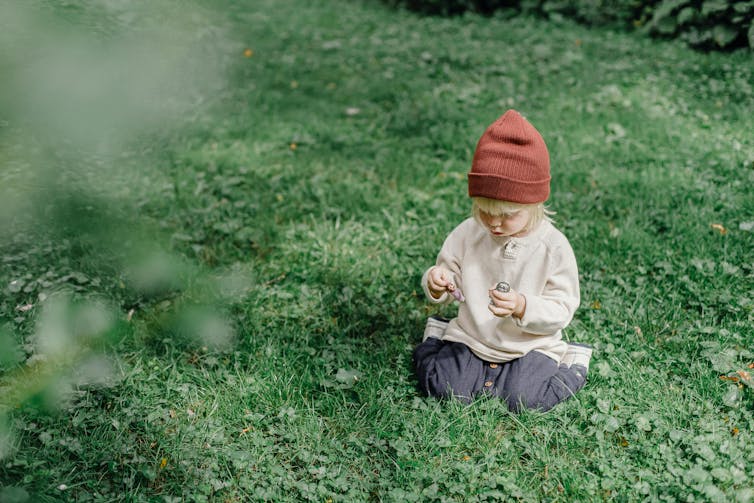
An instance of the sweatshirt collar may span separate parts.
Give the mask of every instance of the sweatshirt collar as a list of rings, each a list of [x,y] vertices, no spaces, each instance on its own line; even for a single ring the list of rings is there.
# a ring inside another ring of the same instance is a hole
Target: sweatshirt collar
[[[503,258],[510,259],[515,259],[520,253],[524,249],[528,247],[532,244],[539,241],[547,232],[552,225],[549,221],[543,220],[539,225],[525,236],[517,237],[506,236],[504,237],[489,236],[494,242],[501,247]]]

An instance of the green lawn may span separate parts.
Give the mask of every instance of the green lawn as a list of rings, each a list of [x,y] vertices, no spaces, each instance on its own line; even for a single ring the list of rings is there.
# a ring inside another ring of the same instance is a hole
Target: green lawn
[[[75,95],[94,107],[69,129],[67,120],[78,115],[55,79],[44,90],[47,117],[17,88],[0,79],[0,102],[9,118],[0,123],[0,323],[0,501],[10,501],[709,501],[754,501],[754,393],[749,373],[754,362],[754,57],[750,51],[710,55],[644,37],[518,16],[427,18],[388,9],[376,1],[322,0],[212,1],[193,17],[187,4],[142,26],[137,17],[97,10],[86,0],[61,4],[34,0],[34,12],[48,12],[60,29],[96,43],[145,37],[164,22],[188,25],[185,42],[166,36],[165,61],[145,74],[166,73],[155,96],[142,68],[99,83],[136,91],[121,102],[95,89]],[[540,130],[550,149],[553,177],[550,207],[577,254],[583,301],[565,337],[596,347],[588,383],[578,396],[547,413],[512,414],[497,400],[479,400],[468,406],[422,398],[415,389],[410,360],[428,314],[454,312],[425,302],[419,282],[450,230],[471,213],[465,180],[476,142],[486,126],[510,107],[520,111]],[[35,60],[27,39],[19,35],[0,68],[24,68]],[[102,153],[99,124],[112,125],[125,138]],[[143,97],[160,97],[158,114]]]

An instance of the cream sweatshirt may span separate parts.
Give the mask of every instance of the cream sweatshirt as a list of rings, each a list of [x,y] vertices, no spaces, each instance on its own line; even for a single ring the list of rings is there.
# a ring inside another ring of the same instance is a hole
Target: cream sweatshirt
[[[562,331],[570,322],[580,302],[578,271],[575,257],[567,238],[549,222],[544,221],[523,237],[495,237],[473,218],[469,218],[456,227],[447,237],[437,258],[436,264],[452,272],[454,284],[464,293],[465,302],[460,303],[457,317],[451,320],[442,340],[465,343],[480,359],[492,362],[506,362],[536,350],[559,362],[565,353],[567,345],[562,339]],[[505,281],[526,298],[526,309],[522,319],[511,317],[500,318],[489,312],[489,292],[500,281]],[[432,298],[427,286],[428,269],[423,275],[422,286],[429,300],[434,303],[449,303],[455,299],[446,291],[439,299]]]

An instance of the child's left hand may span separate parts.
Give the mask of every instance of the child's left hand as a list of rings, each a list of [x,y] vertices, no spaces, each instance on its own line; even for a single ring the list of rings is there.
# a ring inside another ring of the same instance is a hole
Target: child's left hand
[[[494,288],[489,290],[489,296],[491,300],[488,308],[495,316],[502,317],[512,316],[520,319],[524,315],[526,307],[526,300],[523,295],[512,289],[507,292],[502,292]]]

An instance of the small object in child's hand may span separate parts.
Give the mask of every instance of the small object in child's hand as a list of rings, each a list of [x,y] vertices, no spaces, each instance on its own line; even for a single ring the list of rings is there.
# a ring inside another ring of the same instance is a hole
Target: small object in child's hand
[[[502,281],[496,284],[495,290],[505,293],[510,291],[510,284],[504,281]]]
[[[453,297],[459,302],[463,302],[466,300],[465,299],[460,289],[456,288],[450,292]]]

